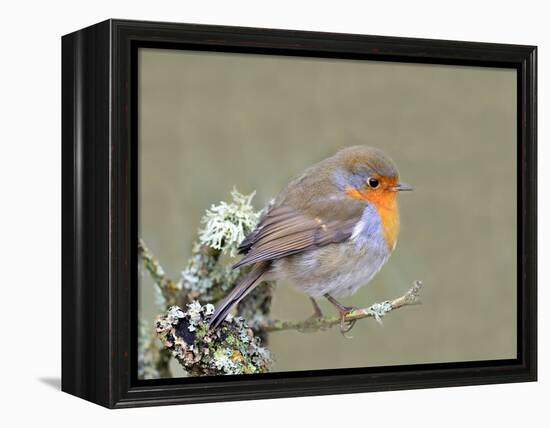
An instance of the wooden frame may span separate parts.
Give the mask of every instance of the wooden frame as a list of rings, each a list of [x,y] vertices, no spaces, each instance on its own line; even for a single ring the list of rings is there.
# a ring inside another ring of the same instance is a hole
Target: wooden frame
[[[109,20],[62,37],[62,169],[63,218],[62,223],[63,316],[62,329],[62,390],[110,408],[375,391],[529,381],[536,380],[537,354],[536,245],[536,47],[524,46],[229,27]],[[231,52],[280,54],[301,56],[363,59],[516,68],[518,73],[518,165],[518,359],[510,360],[432,364],[383,368],[347,369],[194,379],[173,379],[160,381],[137,381],[136,376],[136,302],[135,277],[137,270],[136,196],[135,103],[136,83],[133,71],[137,48],[143,46],[199,49]]]

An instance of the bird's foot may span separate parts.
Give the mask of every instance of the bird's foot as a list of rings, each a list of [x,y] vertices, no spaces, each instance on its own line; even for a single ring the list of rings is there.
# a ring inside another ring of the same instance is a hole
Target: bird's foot
[[[357,309],[355,306],[344,306],[345,310],[341,311],[340,312],[340,331],[343,336],[347,338],[353,338],[350,336],[346,336],[346,332],[347,333],[352,330],[353,326],[354,327],[357,320],[346,321],[346,316],[351,312]]]
[[[357,320],[346,321],[346,316],[351,312],[357,309],[355,306],[346,306],[338,302],[338,301],[328,294],[325,294],[325,297],[335,306],[338,311],[340,315],[340,331],[343,336],[347,338],[351,338],[350,336],[346,336],[346,332],[347,333],[352,330]]]

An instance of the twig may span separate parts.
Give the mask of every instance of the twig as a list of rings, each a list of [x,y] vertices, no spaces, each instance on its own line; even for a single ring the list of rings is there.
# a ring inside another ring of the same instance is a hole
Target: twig
[[[178,299],[181,289],[181,285],[167,277],[164,270],[158,261],[147,247],[141,237],[138,242],[138,253],[144,263],[145,267],[151,276],[165,300],[167,306],[175,305],[178,301]]]
[[[389,312],[402,307],[420,303],[419,296],[422,285],[422,281],[415,281],[412,287],[403,295],[391,301],[385,301],[380,303],[376,303],[366,308],[356,309],[348,313],[345,318],[346,322],[372,317],[381,323],[381,318]],[[261,326],[262,330],[266,332],[272,332],[294,330],[305,332],[315,331],[328,328],[341,323],[340,317],[335,316],[333,317],[312,318],[302,321],[294,321],[272,320],[267,322]]]

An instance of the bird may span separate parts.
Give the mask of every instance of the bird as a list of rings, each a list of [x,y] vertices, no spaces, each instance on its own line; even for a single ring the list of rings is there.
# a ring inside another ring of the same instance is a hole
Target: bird
[[[340,318],[340,331],[344,334],[353,328],[354,321],[346,323],[345,316],[356,307],[342,305],[336,298],[351,296],[360,288],[370,282],[388,260],[396,245],[400,227],[397,194],[402,191],[412,190],[411,186],[400,181],[397,167],[390,157],[378,148],[362,145],[344,148],[327,158],[308,168],[289,183],[270,204],[256,226],[239,245],[238,252],[242,257],[233,267],[250,266],[249,270],[216,308],[209,322],[209,330],[214,331],[221,325],[231,309],[263,281],[286,280],[293,286],[310,297],[316,318],[323,316],[316,299],[324,297],[338,310]]]

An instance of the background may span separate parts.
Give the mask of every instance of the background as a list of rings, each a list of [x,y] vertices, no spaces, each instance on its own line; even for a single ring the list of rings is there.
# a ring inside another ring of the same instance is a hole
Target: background
[[[109,17],[359,33],[384,35],[532,44],[539,45],[539,119],[539,190],[539,259],[548,260],[550,238],[548,224],[550,209],[547,189],[550,183],[547,116],[550,91],[546,77],[550,71],[547,51],[550,41],[545,2],[465,1],[458,2],[416,1],[389,1],[384,3],[320,2],[233,2],[105,1],[92,2],[3,2],[1,7],[2,65],[0,76],[2,112],[0,174],[3,207],[0,228],[3,274],[0,319],[4,334],[0,354],[2,373],[3,410],[0,414],[1,425],[16,426],[45,423],[66,426],[95,427],[99,425],[145,427],[207,423],[213,426],[239,425],[246,426],[279,426],[286,423],[333,427],[342,424],[439,427],[540,425],[539,420],[545,420],[550,383],[547,361],[549,357],[550,340],[547,333],[549,322],[548,264],[540,263],[539,280],[539,350],[540,370],[538,383],[455,388],[198,405],[185,407],[153,408],[110,411],[59,392],[60,356],[60,36]],[[462,317],[469,316],[466,307]]]
[[[270,334],[268,347],[275,357],[274,371],[281,371],[516,358],[516,70],[506,69],[305,58],[283,56],[243,55],[151,49],[142,49],[139,54],[139,233],[162,264],[169,277],[177,280],[188,259],[205,208],[228,198],[233,185],[246,194],[257,191],[254,201],[257,210],[266,205],[290,180],[311,165],[334,154],[338,149],[364,143],[383,149],[398,165],[402,180],[415,186],[414,192],[400,194],[401,230],[396,250],[381,272],[355,295],[340,301],[360,307],[401,296],[416,278],[424,282],[421,305],[385,316],[383,328],[369,320],[357,323],[347,340],[335,329],[305,335],[295,331]],[[307,295],[280,281],[275,292],[271,316],[276,319],[303,320],[313,312]],[[155,317],[166,310],[156,305],[156,286],[146,271],[140,277],[140,316],[152,332]],[[331,304],[318,299],[325,314],[337,313]],[[184,374],[174,359],[172,372],[176,377]]]

